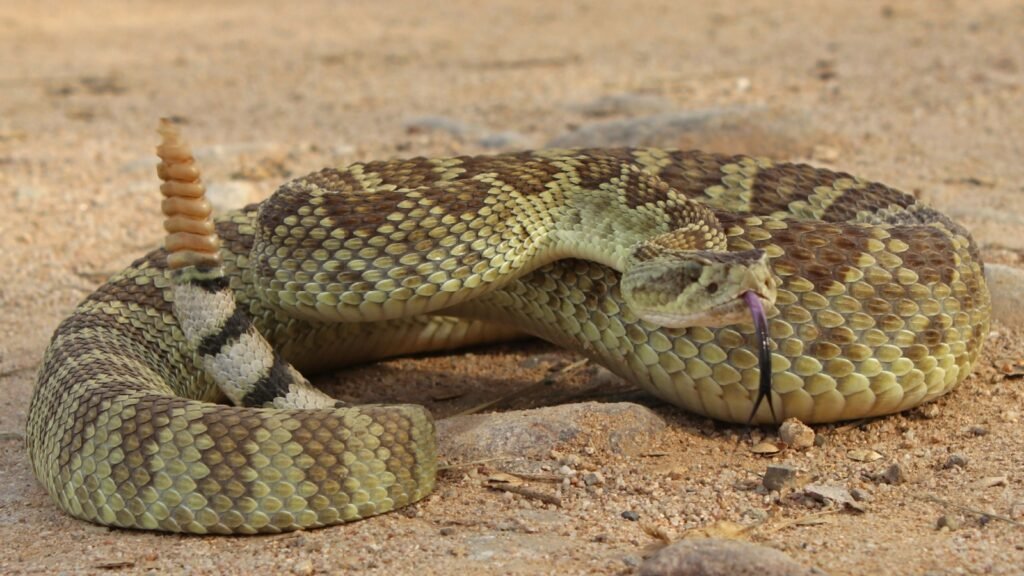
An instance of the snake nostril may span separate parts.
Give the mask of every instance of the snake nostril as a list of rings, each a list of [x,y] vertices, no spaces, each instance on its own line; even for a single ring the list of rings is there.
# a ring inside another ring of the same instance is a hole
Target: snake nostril
[[[718,284],[713,282],[706,287],[707,292],[713,294],[717,292],[719,288]]]

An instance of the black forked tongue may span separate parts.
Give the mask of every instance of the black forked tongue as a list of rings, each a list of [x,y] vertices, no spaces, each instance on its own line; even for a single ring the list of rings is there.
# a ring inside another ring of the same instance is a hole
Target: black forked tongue
[[[747,425],[751,423],[761,404],[766,398],[774,422],[778,421],[774,408],[772,399],[771,364],[771,356],[769,346],[769,335],[766,315],[759,297],[753,291],[747,291],[744,296],[752,315],[755,327],[755,333],[759,346],[759,364],[760,378],[758,392],[753,408],[748,418]]]

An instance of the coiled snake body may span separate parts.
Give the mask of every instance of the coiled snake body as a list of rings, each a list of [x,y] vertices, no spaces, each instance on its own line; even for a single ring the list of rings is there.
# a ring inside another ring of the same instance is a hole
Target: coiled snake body
[[[28,417],[28,449],[36,475],[60,507],[79,518],[114,526],[205,533],[271,532],[338,523],[386,511],[419,500],[433,489],[435,450],[431,417],[419,406],[342,406],[308,386],[298,373],[417,351],[446,349],[526,332],[578,351],[648,391],[686,409],[726,421],[745,422],[754,404],[760,374],[754,325],[718,294],[757,293],[767,308],[775,416],[822,422],[898,412],[943,395],[969,374],[987,332],[990,305],[977,248],[964,229],[903,193],[838,172],[751,158],[647,149],[533,151],[514,155],[373,162],[319,172],[284,185],[269,201],[222,216],[216,224],[221,260],[172,262],[182,254],[212,254],[187,238],[214,235],[198,224],[205,217],[168,193],[168,229],[188,232],[186,242],[169,242],[173,274],[164,248],[141,258],[90,295],[58,328],[44,359]],[[186,148],[179,147],[161,170],[169,185],[196,183]],[[684,264],[640,275],[651,263],[680,256]],[[700,294],[668,294],[658,284],[700,288]],[[774,416],[762,405],[753,420],[768,423]],[[214,403],[226,395],[236,406]]]

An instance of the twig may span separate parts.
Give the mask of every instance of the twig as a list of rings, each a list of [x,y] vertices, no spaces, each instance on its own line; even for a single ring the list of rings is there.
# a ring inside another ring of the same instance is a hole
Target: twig
[[[556,495],[539,491],[523,486],[513,485],[501,483],[502,484],[493,484],[489,483],[485,485],[490,489],[508,492],[516,494],[560,507],[562,502],[561,497]]]
[[[923,496],[917,496],[919,499],[939,504],[966,513],[978,516],[982,516],[1003,521],[1013,525],[1024,527],[1024,522],[1021,522],[1007,516],[995,513],[990,513],[976,508],[960,505],[938,497],[934,495],[925,495]]]
[[[471,467],[488,463],[522,459],[518,456],[501,456],[492,458],[449,464],[437,467],[438,472]]]
[[[840,508],[834,508],[807,515],[791,520],[781,522],[773,526],[767,528],[765,532],[767,534],[774,533],[792,526],[806,525],[809,520],[820,518],[826,516],[837,514],[843,509]]]

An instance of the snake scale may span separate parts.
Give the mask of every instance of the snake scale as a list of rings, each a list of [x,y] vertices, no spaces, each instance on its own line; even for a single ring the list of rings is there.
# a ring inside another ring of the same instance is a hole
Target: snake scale
[[[423,408],[411,405],[346,406],[315,390],[300,374],[417,351],[441,350],[528,333],[581,353],[653,394],[690,411],[732,422],[766,422],[794,416],[808,422],[827,422],[903,411],[948,392],[969,374],[988,331],[990,302],[977,247],[963,227],[901,192],[839,172],[748,157],[653,149],[552,150],[491,156],[379,161],[323,170],[285,184],[269,200],[212,219],[188,148],[166,124],[160,154],[168,241],[95,290],[57,329],[44,358],[28,415],[27,446],[35,474],[58,505],[73,516],[105,525],[193,533],[273,532],[336,524],[414,503],[433,490],[436,452],[432,419]],[[757,331],[744,300],[763,306],[768,317],[762,364]],[[770,404],[754,408],[763,374],[770,364]]]

